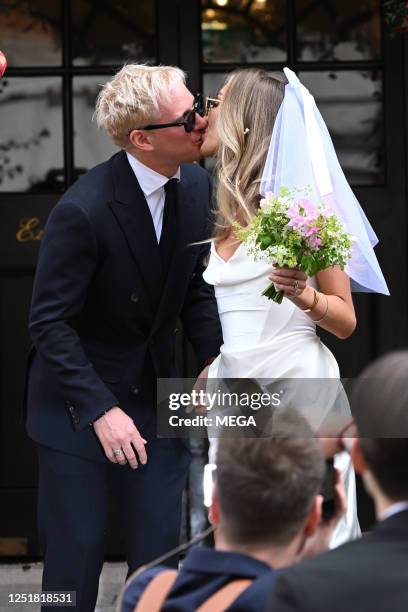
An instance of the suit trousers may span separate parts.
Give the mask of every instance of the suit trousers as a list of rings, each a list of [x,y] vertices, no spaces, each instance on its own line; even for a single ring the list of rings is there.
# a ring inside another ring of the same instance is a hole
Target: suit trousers
[[[39,468],[38,518],[40,542],[44,554],[43,591],[76,591],[76,607],[69,609],[81,612],[92,612],[96,604],[99,580],[104,560],[104,543],[107,518],[108,493],[114,493],[125,529],[126,539],[126,557],[129,569],[128,575],[144,564],[177,546],[179,542],[181,515],[181,501],[191,457],[190,452],[182,440],[161,438],[150,440],[146,447],[148,459],[146,466],[139,465],[136,470],[118,464],[97,462],[61,452],[38,444]],[[173,558],[168,564],[177,567],[177,559]],[[44,611],[49,612],[55,608],[47,606]]]

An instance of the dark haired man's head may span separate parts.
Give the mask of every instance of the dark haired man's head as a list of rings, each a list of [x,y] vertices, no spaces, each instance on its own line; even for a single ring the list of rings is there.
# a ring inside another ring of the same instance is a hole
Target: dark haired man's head
[[[309,429],[293,431],[293,417],[285,417],[281,423],[280,432],[277,437],[263,438],[223,438],[219,440],[216,481],[210,518],[219,528],[223,539],[233,548],[245,550],[266,547],[282,548],[288,545],[297,537],[302,538],[312,534],[320,520],[321,498],[319,494],[324,472],[324,460],[320,441],[314,438]]]
[[[353,415],[356,421],[360,439],[354,441],[353,452],[353,459],[356,469],[363,475],[367,488],[374,498],[384,496],[391,501],[408,500],[408,351],[397,351],[379,358],[364,370],[355,385],[351,396]]]

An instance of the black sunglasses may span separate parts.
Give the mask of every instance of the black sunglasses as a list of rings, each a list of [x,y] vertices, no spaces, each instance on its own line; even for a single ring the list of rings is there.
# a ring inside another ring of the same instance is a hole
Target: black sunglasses
[[[171,127],[179,126],[183,126],[186,132],[188,133],[192,132],[195,127],[196,119],[196,113],[203,117],[205,113],[205,106],[203,96],[201,93],[195,95],[192,109],[184,113],[182,120],[168,123],[158,124],[150,124],[136,129],[143,130],[153,130],[166,128]],[[128,135],[133,131],[132,129]]]

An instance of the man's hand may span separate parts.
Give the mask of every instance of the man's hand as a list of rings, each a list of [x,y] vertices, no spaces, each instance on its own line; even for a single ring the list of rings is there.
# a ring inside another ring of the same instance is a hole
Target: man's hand
[[[335,504],[336,510],[334,516],[328,520],[322,520],[318,526],[314,535],[308,538],[300,554],[301,559],[319,554],[328,550],[334,529],[346,511],[347,507],[346,494],[339,470],[336,469],[335,496]]]
[[[93,427],[104,449],[106,456],[111,462],[123,465],[129,464],[132,469],[136,469],[138,466],[137,454],[141,464],[147,464],[147,456],[145,448],[147,441],[142,438],[133,421],[120,407],[115,406],[104,415],[94,422]],[[115,454],[114,450],[121,451]]]
[[[211,364],[208,365],[204,367],[204,368],[199,375],[196,384],[201,380],[201,384],[202,382],[205,386],[204,380],[205,382],[208,378],[208,375],[210,367]]]

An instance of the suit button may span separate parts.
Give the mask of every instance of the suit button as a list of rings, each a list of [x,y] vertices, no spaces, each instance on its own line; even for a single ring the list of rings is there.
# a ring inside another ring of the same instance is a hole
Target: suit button
[[[174,330],[174,332],[175,334],[179,332],[179,329],[176,327]]]
[[[139,391],[139,390],[136,386],[132,385],[130,388],[130,392],[134,395],[138,395]]]
[[[75,415],[73,418],[74,423],[77,425],[80,423],[80,419],[79,417]]]
[[[136,293],[132,293],[130,297],[131,301],[134,303],[138,303],[139,301],[139,297]]]

